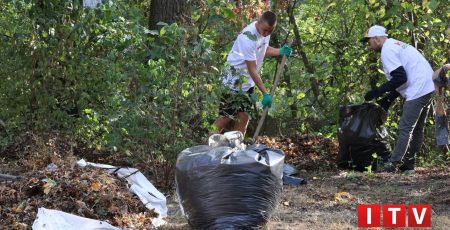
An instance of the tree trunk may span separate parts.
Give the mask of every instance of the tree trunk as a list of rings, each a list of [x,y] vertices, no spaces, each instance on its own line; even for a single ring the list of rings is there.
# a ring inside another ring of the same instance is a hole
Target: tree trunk
[[[313,74],[315,73],[315,69],[314,67],[309,61],[304,50],[303,49],[303,45],[299,30],[297,25],[295,19],[294,15],[290,12],[289,17],[290,22],[293,26],[293,28],[296,42],[295,42],[302,61],[308,73]],[[315,99],[318,103],[320,105],[321,105],[318,96],[319,98],[319,84],[316,78],[314,77],[310,77],[311,84],[311,88]],[[289,8],[289,12],[291,11]],[[294,5],[295,7],[295,2]]]
[[[284,80],[285,84],[286,82],[286,96],[289,98],[295,98],[292,92],[292,87],[290,75],[289,76],[288,70],[289,66],[285,66],[284,73],[283,72]],[[293,104],[289,105],[291,113],[291,117],[293,118],[297,118],[298,110],[296,103],[291,103]]]
[[[179,21],[184,21],[185,19],[184,15],[187,5],[185,0],[151,0],[150,8],[149,25],[149,29],[153,30],[157,30],[162,27],[157,25],[158,22],[163,22],[169,24]]]
[[[284,77],[283,80],[286,85],[286,96],[289,98],[294,98],[292,91],[293,86],[292,88],[291,79],[288,70],[289,66],[286,65],[284,68],[283,77]],[[294,104],[289,105],[292,117],[295,118],[297,117],[298,109],[295,102]],[[276,34],[274,34],[271,39],[273,41],[274,47],[280,47],[280,42]],[[278,59],[277,63],[277,67],[275,67],[274,75],[276,75],[278,65],[280,61],[280,59]]]

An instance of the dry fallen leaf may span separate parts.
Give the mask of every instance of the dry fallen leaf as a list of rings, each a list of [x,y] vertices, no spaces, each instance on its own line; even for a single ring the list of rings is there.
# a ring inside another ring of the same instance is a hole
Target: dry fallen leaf
[[[120,211],[120,210],[117,206],[111,205],[108,209],[107,211],[110,213],[119,213]]]
[[[43,188],[44,186],[44,192],[45,194],[49,194],[51,190],[51,185],[49,183],[45,183],[47,184],[44,184]]]
[[[102,184],[100,182],[96,181],[95,181],[91,184],[91,188],[92,190],[97,192],[100,191],[100,190],[102,186]]]
[[[24,229],[22,230],[28,229],[29,226],[27,224],[23,223],[13,223],[15,224],[11,227],[16,230],[20,230]]]
[[[354,196],[353,196],[347,192],[339,192],[337,193],[336,193],[334,197],[336,201],[352,200],[354,199]]]
[[[52,188],[52,187],[56,186],[56,182],[53,180],[49,178],[47,178],[42,180],[43,182],[47,182],[43,185],[44,191],[45,194],[49,194]]]

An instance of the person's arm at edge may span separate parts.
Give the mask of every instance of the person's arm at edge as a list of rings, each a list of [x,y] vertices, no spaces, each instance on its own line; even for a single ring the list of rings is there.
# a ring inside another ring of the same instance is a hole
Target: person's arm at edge
[[[268,49],[267,47],[265,55],[266,57],[269,56],[279,56],[280,54],[280,49],[274,48],[270,46],[268,46]]]
[[[256,61],[245,61],[246,63],[249,74],[255,83],[258,88],[262,93],[263,95],[267,93],[269,93],[266,89],[258,72],[256,66]]]

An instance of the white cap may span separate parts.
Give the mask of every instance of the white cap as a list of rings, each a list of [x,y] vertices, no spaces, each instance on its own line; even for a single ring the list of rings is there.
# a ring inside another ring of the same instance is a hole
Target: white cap
[[[373,25],[375,26],[370,27],[368,31],[367,32],[365,37],[360,40],[363,42],[367,42],[369,39],[370,38],[378,36],[388,36],[388,34],[386,32],[386,28],[383,27],[378,25]]]

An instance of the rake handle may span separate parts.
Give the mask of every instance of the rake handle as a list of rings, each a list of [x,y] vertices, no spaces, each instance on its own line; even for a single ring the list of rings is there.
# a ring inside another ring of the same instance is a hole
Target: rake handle
[[[281,76],[282,71],[283,72],[285,64],[287,60],[287,58],[284,54],[281,61],[281,62],[279,65],[275,78],[274,83],[271,88],[270,90],[270,94],[271,94],[273,98],[274,94],[274,93]],[[253,145],[256,141],[256,139],[258,136],[264,123],[264,122],[269,110],[269,108],[268,106],[264,109],[255,132],[253,136],[252,143]]]

